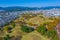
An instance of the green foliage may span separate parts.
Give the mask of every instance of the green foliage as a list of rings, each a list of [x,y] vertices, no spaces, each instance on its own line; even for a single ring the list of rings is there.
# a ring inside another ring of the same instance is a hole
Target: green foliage
[[[45,26],[39,26],[37,29],[37,31],[43,35],[47,32],[47,30]]]
[[[6,27],[3,29],[7,31],[13,29],[10,27]]]
[[[57,34],[56,30],[49,30],[51,31],[47,31],[46,35],[49,37],[51,37],[51,40],[58,40]]]
[[[11,37],[8,35],[7,34],[4,38],[4,40],[9,40]]]
[[[22,26],[21,29],[22,31],[28,33],[34,31],[34,29],[30,27],[24,26]]]
[[[58,36],[54,36],[51,40],[59,40]]]
[[[13,28],[17,25],[14,23],[12,23]]]
[[[53,37],[57,34],[55,30],[49,30],[51,31],[47,31],[46,35],[49,37]]]
[[[47,37],[52,39],[50,40],[58,40],[57,33],[55,29],[51,30],[47,30],[45,26],[41,26],[37,28],[37,31],[43,35],[43,36],[47,36]]]
[[[3,29],[8,33],[11,33],[12,31],[11,32],[12,28],[12,27],[7,26]]]

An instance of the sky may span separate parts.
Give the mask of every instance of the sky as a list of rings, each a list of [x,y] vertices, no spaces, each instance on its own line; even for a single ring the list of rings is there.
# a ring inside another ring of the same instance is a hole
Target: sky
[[[40,7],[53,6],[60,6],[60,0],[0,0],[0,7],[4,7],[13,6],[19,6],[32,7]]]

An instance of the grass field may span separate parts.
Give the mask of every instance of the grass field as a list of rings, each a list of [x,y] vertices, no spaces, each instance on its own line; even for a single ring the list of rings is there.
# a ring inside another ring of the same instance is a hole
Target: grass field
[[[32,32],[28,34],[23,36],[22,40],[50,40],[48,38],[43,36],[39,33],[37,31],[33,31],[35,32]]]

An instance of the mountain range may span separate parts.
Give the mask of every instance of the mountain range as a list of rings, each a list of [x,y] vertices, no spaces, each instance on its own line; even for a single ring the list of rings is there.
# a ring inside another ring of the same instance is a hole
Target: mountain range
[[[32,10],[44,10],[56,8],[60,9],[60,6],[54,6],[42,7],[25,7],[17,6],[14,6],[10,7],[0,7],[0,10],[11,11],[22,11],[29,10],[27,11]]]
[[[0,7],[0,10],[11,11],[22,11],[29,10],[27,11],[32,10],[36,10],[40,8],[34,7],[22,7],[18,6],[14,6],[12,7]]]

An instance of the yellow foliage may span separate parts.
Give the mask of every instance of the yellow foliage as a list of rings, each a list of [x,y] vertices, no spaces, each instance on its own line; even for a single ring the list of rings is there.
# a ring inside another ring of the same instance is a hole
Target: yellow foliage
[[[49,22],[46,26],[47,29],[50,30],[56,27],[56,26],[60,21],[59,19],[54,19],[54,21],[53,22]]]

